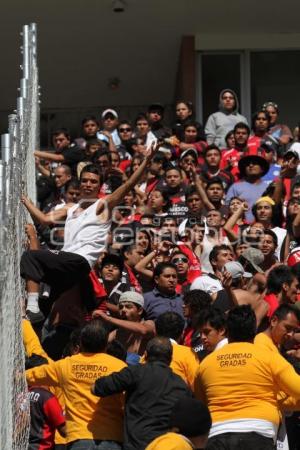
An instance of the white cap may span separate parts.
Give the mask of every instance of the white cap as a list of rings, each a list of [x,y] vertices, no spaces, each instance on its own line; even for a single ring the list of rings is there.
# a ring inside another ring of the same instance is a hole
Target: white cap
[[[103,111],[101,117],[102,119],[106,118],[104,117],[109,113],[113,115],[116,119],[118,119],[118,115],[116,111],[112,109],[107,109]]]
[[[220,281],[220,280],[214,278],[208,275],[200,275],[202,276],[196,278],[192,283],[190,289],[190,290],[194,290],[199,289],[204,291],[208,293],[208,294],[212,294],[217,292],[223,290],[223,287]]]
[[[121,294],[119,299],[119,303],[126,302],[130,302],[138,305],[142,307],[143,309],[144,305],[144,300],[143,296],[139,293],[134,291],[126,291]]]

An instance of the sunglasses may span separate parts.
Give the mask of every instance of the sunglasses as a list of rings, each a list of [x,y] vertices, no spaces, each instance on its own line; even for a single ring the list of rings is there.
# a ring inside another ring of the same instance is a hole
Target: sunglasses
[[[288,206],[295,205],[300,205],[300,199],[296,200],[294,200],[289,202]]]
[[[184,257],[177,257],[179,258],[174,258],[172,261],[173,264],[177,264],[183,262],[183,263],[187,263],[188,261],[188,259]]]
[[[119,132],[130,132],[131,130],[131,128],[121,128],[120,127]]]

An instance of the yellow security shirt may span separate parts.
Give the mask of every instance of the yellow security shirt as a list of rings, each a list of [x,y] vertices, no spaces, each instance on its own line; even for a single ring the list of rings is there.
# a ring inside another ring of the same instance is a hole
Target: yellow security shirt
[[[191,348],[181,345],[173,343],[172,346],[173,350],[173,354],[172,359],[170,366],[174,373],[180,376],[193,391],[194,387],[195,376],[197,371],[199,367],[200,362],[196,355]]]
[[[259,419],[266,420],[279,425],[280,415],[277,404],[277,393],[281,390],[300,400],[300,378],[292,367],[279,353],[269,352],[257,345],[245,342],[231,343],[207,356],[200,364],[195,381],[195,394],[196,398],[206,401],[210,410],[213,423],[239,419]]]
[[[34,353],[41,356],[45,358],[50,362],[52,361],[42,347],[40,341],[33,328],[29,320],[23,319],[22,322],[22,327],[23,341],[26,353],[29,357]]]
[[[103,353],[92,354],[84,353],[79,354],[45,365],[34,368],[26,371],[26,377],[29,385],[33,385],[60,386],[63,392],[65,400],[66,417],[67,439],[68,443],[78,439],[112,440],[119,442],[123,442],[123,416],[124,398],[123,394],[118,394],[103,398],[96,397],[91,392],[91,387],[97,378],[109,375],[114,372],[117,372],[127,366],[122,361],[107,354]]]
[[[40,341],[33,328],[29,320],[23,319],[22,323],[23,343],[25,348],[25,353],[29,358],[33,353],[41,356],[47,359],[49,363],[53,361],[47,354],[42,347]],[[56,396],[63,411],[65,411],[65,403],[63,394],[61,388],[57,386],[58,387],[49,387],[49,390]],[[60,434],[56,429],[55,436],[55,444],[59,445],[60,444],[66,444],[66,439],[60,435]]]
[[[170,432],[158,437],[147,446],[145,450],[193,450],[194,447],[190,444],[188,440],[182,436],[178,434]]]
[[[270,351],[272,352],[279,353],[279,351],[278,349],[272,340],[268,335],[263,332],[256,335],[254,340],[254,344],[257,345],[262,346],[260,347],[265,348],[266,351]]]
[[[284,391],[279,391],[277,397],[278,405],[281,410],[290,411],[299,411],[300,407],[300,400],[288,395]],[[279,350],[269,336],[262,332],[257,335],[254,340],[254,344],[259,346],[267,351],[272,352],[279,353]]]

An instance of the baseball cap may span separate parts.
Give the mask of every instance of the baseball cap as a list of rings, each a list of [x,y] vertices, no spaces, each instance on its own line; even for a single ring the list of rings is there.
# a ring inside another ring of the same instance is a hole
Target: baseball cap
[[[199,289],[208,293],[208,294],[212,294],[217,292],[223,290],[223,287],[220,281],[220,280],[213,276],[207,275],[200,275],[202,276],[196,278],[192,283],[190,287],[190,291]]]
[[[119,303],[126,302],[131,302],[140,306],[143,308],[144,306],[144,299],[142,295],[137,292],[133,291],[127,291],[122,293],[119,299]]]
[[[293,143],[289,148],[285,154],[283,155],[284,159],[287,155],[291,156],[293,156],[297,159],[300,159],[300,143]]]
[[[242,277],[246,278],[250,278],[253,277],[252,273],[248,272],[246,272],[241,264],[237,261],[230,261],[232,262],[227,262],[224,267],[225,267],[226,270],[231,273],[233,279],[236,279]]]
[[[103,120],[107,114],[109,114],[113,115],[116,119],[118,119],[118,115],[116,111],[112,109],[107,109],[103,111],[101,117]]]
[[[182,160],[185,156],[189,155],[193,156],[193,157],[197,162],[198,158],[198,154],[197,151],[193,148],[189,148],[182,152],[180,156],[180,160]]]
[[[252,271],[262,273],[264,272],[259,265],[260,264],[264,261],[264,256],[262,252],[258,249],[252,247],[248,247],[237,260],[244,266],[245,262],[249,264],[249,266],[254,270]]]
[[[270,139],[263,139],[260,145],[260,149],[264,150],[264,151],[276,153],[278,145],[278,144],[275,143],[274,140]]]

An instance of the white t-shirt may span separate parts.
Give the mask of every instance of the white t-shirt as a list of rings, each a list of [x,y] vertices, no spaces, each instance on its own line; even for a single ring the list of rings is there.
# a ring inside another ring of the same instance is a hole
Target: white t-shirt
[[[258,419],[247,418],[243,419],[228,420],[221,422],[217,422],[213,423],[209,433],[209,437],[211,437],[222,434],[227,433],[244,433],[254,432],[268,438],[271,438],[275,441],[277,433],[277,428],[274,423],[264,420]]]
[[[76,204],[68,210],[67,218],[65,223],[64,236],[64,244],[62,251],[74,253],[83,256],[88,262],[91,268],[93,266],[102,250],[105,250],[107,239],[111,224],[111,220],[104,222],[101,219],[96,213],[99,202],[104,200],[99,199],[86,209],[78,213],[76,211],[80,206],[80,204]]]
[[[287,233],[287,230],[279,227],[275,227],[270,229],[276,234],[278,240],[278,244],[275,254],[279,261],[280,261],[280,254],[282,245]]]

